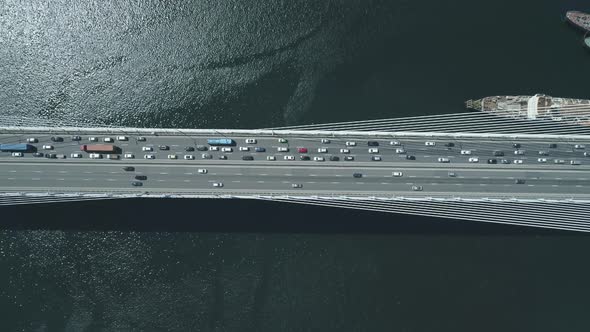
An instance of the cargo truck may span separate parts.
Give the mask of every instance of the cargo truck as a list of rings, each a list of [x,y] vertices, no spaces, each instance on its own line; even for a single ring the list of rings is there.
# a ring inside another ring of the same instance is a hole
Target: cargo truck
[[[33,149],[33,146],[29,144],[0,144],[0,151],[7,152],[25,152],[29,151]]]
[[[101,144],[96,144],[94,145],[81,145],[80,148],[81,151],[89,152],[108,153],[115,153],[119,150],[118,149],[117,147],[113,145]]]

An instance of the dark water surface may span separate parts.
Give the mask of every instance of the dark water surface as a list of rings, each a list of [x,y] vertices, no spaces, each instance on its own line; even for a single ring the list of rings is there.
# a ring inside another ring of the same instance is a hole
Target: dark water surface
[[[7,331],[166,331],[589,331],[588,308],[590,269],[586,262],[590,239],[582,235],[487,224],[252,201],[180,200],[119,201],[0,207],[3,228],[0,232],[0,328]],[[0,113],[146,126],[225,127],[254,128],[293,124],[460,112],[466,99],[498,94],[547,94],[555,96],[589,98],[590,53],[582,47],[582,36],[562,21],[566,9],[590,10],[590,5],[581,1],[408,1],[402,0],[294,1],[198,1],[173,5],[163,1],[37,1],[27,4],[11,0],[0,3]]]

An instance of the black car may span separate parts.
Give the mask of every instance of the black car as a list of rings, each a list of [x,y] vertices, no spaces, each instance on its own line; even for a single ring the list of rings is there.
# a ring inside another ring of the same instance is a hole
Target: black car
[[[549,148],[557,148],[557,144],[553,143],[549,145]]]
[[[454,143],[450,142],[448,143],[446,143],[445,146],[448,147],[453,147],[456,145]]]
[[[406,158],[408,160],[416,160],[416,157],[412,155],[407,155]]]
[[[81,136],[75,135],[76,136],[73,136],[70,138],[74,141],[80,141],[82,139]]]
[[[169,146],[165,145],[160,145],[159,148],[161,150],[169,150]]]
[[[143,183],[138,181],[134,181],[130,184],[132,184],[132,186],[142,186],[143,184]]]
[[[368,141],[368,146],[379,146],[379,143],[376,141]]]
[[[338,161],[341,159],[337,156],[332,156],[328,159],[331,161]]]
[[[227,160],[227,156],[225,155],[220,155],[219,158],[221,160]]]
[[[345,156],[344,159],[346,161],[354,161],[354,157],[352,156]]]
[[[249,161],[254,160],[254,157],[249,155],[245,155],[247,156],[242,156],[242,160],[247,160]]]
[[[45,154],[45,157],[51,159],[55,159],[57,158],[57,154],[53,153],[52,153]]]
[[[355,178],[361,178],[362,177],[362,173],[354,173],[353,176]]]
[[[123,167],[123,170],[126,171],[134,171],[135,169],[135,168],[131,166],[130,166]]]
[[[199,151],[206,151],[208,150],[207,146],[199,145],[195,148]]]
[[[502,151],[494,151],[493,154],[495,156],[504,156],[504,152]]]
[[[526,182],[525,179],[516,179],[515,182],[517,184],[524,184]]]
[[[521,144],[517,143],[515,143],[511,146],[513,146],[513,148],[518,148],[516,149],[521,148]]]
[[[185,151],[191,152],[196,150],[195,149],[195,148],[191,146],[187,146],[186,148],[185,146]]]
[[[43,157],[44,155],[44,154],[40,152],[37,152],[33,153],[33,156],[36,157]]]
[[[145,175],[135,175],[134,179],[135,178],[137,180],[147,180],[147,176]]]
[[[309,161],[310,159],[310,157],[306,155],[301,155],[300,158],[300,160],[305,161]]]
[[[137,137],[137,141],[146,141],[146,138],[144,137],[139,136],[141,137]]]
[[[497,159],[488,159],[487,162],[489,164],[497,164]]]
[[[63,138],[58,136],[53,136],[52,138],[51,136],[51,141],[56,142],[63,142]]]

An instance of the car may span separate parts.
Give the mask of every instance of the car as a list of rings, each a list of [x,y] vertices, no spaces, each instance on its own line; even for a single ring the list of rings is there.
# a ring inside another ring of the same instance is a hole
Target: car
[[[143,148],[142,146],[142,151],[147,152],[153,151],[153,147],[148,146],[144,146]]]
[[[523,160],[521,159],[515,159],[514,162],[514,164],[522,164],[523,162]]]
[[[406,158],[408,160],[416,160],[416,157],[413,155],[407,155]]]
[[[130,153],[125,153],[124,156],[125,159],[134,159],[134,154]]]
[[[544,151],[540,151],[539,150],[538,155],[543,156],[548,156],[549,154],[548,152]]]
[[[521,144],[517,143],[514,143],[512,144],[513,148],[518,149],[522,148],[521,147]]]
[[[345,156],[344,159],[344,161],[354,161],[354,156]]]
[[[50,138],[52,140],[50,141],[57,142],[63,142],[63,138],[58,136],[54,136]]]
[[[451,177],[455,177],[458,175],[454,172],[448,172],[448,176]]]
[[[59,159],[66,159],[66,155],[64,154],[57,154],[57,156],[55,156]]]
[[[394,151],[398,154],[402,154],[406,153],[406,150],[402,148],[398,148]]]
[[[278,141],[278,143],[288,143],[288,140],[283,138],[279,138]]]
[[[48,153],[44,156],[47,158],[51,159],[55,159],[57,158],[57,154],[53,153]],[[100,154],[99,156],[101,157]]]
[[[525,155],[525,151],[523,150],[515,150],[514,153],[514,155]]]
[[[221,150],[221,152],[228,153],[229,153],[233,152],[233,148],[229,147],[222,147]]]
[[[350,150],[348,149],[342,148],[344,149],[340,149],[340,153],[345,154],[349,154],[350,152]]]
[[[102,155],[97,153],[90,153],[89,156],[90,159],[102,159]]]
[[[14,157],[23,157],[23,153],[21,152],[12,152],[11,156],[12,155]]]
[[[536,160],[540,163],[545,163],[547,162],[547,158],[539,158]]]
[[[590,153],[589,152],[585,152],[582,154],[586,157],[590,157]]]
[[[165,145],[160,145],[158,146],[159,150],[161,150],[166,151],[170,149],[169,146]]]
[[[403,176],[403,172],[399,171],[394,171],[396,172],[392,172],[392,176],[395,177],[401,177]]]
[[[310,156],[306,155],[300,155],[300,160],[304,161],[308,161],[310,160]]]
[[[573,165],[581,165],[581,162],[577,160],[570,160],[570,164]]]
[[[331,141],[328,139],[321,139],[321,143],[325,144],[329,144]]]
[[[504,159],[502,159],[501,162],[503,164],[510,164],[511,163],[510,160]]]
[[[330,156],[329,160],[332,161],[338,161],[341,159],[337,156]]]
[[[435,146],[436,144],[435,142],[431,141],[427,141],[426,143],[425,141],[425,146]]]
[[[277,150],[279,152],[289,152],[289,148],[285,147],[278,147]]]
[[[43,145],[42,148],[44,150],[52,150],[55,148],[51,145]]]
[[[374,161],[382,161],[382,157],[380,156],[372,156],[371,160]]]
[[[140,136],[136,138],[138,142],[139,141],[146,141],[146,138],[142,136]]]
[[[447,147],[454,147],[455,145],[453,142],[449,142],[444,144],[446,148]]]
[[[266,149],[263,147],[256,147],[255,150],[255,152],[266,152]]]
[[[195,159],[194,155],[185,155],[183,156],[184,160],[193,160]]]
[[[549,143],[549,148],[557,148],[557,144],[553,143],[551,143],[550,145]]]
[[[249,139],[245,139],[245,143],[248,144],[256,144],[257,142],[257,140],[252,138],[247,138]]]
[[[368,141],[367,144],[369,146],[379,146],[379,143],[376,141]]]
[[[504,152],[502,151],[494,151],[493,154],[495,156],[504,156]]]
[[[285,155],[284,158],[284,160],[293,160],[295,159],[294,156],[289,155]]]
[[[414,185],[410,188],[414,191],[422,191],[423,189],[423,187],[422,186]]]
[[[555,159],[554,162],[556,164],[564,164],[565,162],[565,160],[561,159]]]
[[[117,140],[120,141],[128,141],[128,137],[126,136],[117,136]]]
[[[107,159],[112,160],[118,160],[120,158],[119,155],[113,154],[107,154],[106,157]]]
[[[38,139],[36,138],[27,138],[27,142],[30,143],[37,143],[38,141]]]
[[[358,144],[354,141],[348,141],[344,144],[347,146],[355,146]]]
[[[328,151],[328,149],[326,148],[318,148],[318,153],[327,153]]]
[[[212,159],[212,155],[207,153],[203,153],[201,156],[202,159]]]
[[[123,170],[126,171],[134,171],[135,169],[134,167],[130,166],[127,166],[123,167]]]
[[[144,154],[144,159],[155,159],[155,155],[151,154],[146,154],[145,156]]]
[[[369,150],[368,148],[368,153],[373,154],[379,153],[379,149],[375,148],[370,148]]]
[[[208,173],[208,170],[206,169],[198,169],[198,174],[204,174]]]
[[[33,156],[36,157],[43,157],[44,155],[44,154],[40,152],[37,152],[33,153]]]
[[[300,148],[297,148],[298,153],[307,153],[308,151],[308,149],[303,147],[298,147]]]
[[[390,141],[390,145],[395,146],[400,146],[401,144],[401,142],[399,141]]]
[[[80,153],[71,153],[71,158],[82,158],[82,154]]]
[[[362,176],[362,173],[353,173],[353,177],[356,178],[362,178],[363,174]]]
[[[579,144],[577,144],[573,146],[575,147],[573,148],[578,149],[585,149],[585,145]]]
[[[209,151],[219,151],[219,147],[217,146],[210,146],[209,149]]]
[[[525,184],[526,180],[524,179],[516,179],[515,182],[515,184]]]
[[[208,151],[208,147],[203,145],[197,145],[196,148],[197,151]]]
[[[477,163],[479,162],[479,158],[477,157],[470,157],[468,160],[468,162],[473,163]]]
[[[195,151],[195,148],[191,146],[187,146],[183,149],[185,149],[185,151],[190,152]]]
[[[226,155],[221,155],[217,157],[221,160],[227,160],[228,159]]]
[[[143,186],[143,183],[139,181],[133,181],[131,182],[132,186]]]
[[[325,161],[324,157],[322,157],[316,156],[315,158],[314,156],[314,161],[318,161],[322,162]]]
[[[292,188],[302,188],[303,186],[302,184],[298,184],[294,183],[290,186],[292,186]]]
[[[109,137],[107,137],[103,138],[104,143],[105,142],[107,142],[111,143],[115,141],[113,139]]]
[[[75,135],[71,137],[71,140],[74,141],[81,141],[82,137],[77,135]]]
[[[266,160],[267,159],[269,161],[275,161],[276,159],[276,157],[274,156],[267,156]]]
[[[98,138],[96,137],[89,137],[89,141],[92,142],[97,142],[98,140]]]
[[[497,159],[488,159],[487,162],[489,164],[496,164],[498,163]]]
[[[445,157],[439,157],[438,160],[438,162],[443,163],[449,163],[450,161],[450,159]]]
[[[242,160],[250,161],[255,159],[254,158],[254,157],[250,155],[244,155],[246,156],[242,156]]]
[[[133,177],[137,180],[147,180],[147,176],[145,175],[136,175]]]
[[[240,146],[239,149],[239,151],[248,151],[251,149],[248,147]]]
[[[168,159],[177,159],[177,155],[175,154],[170,154],[166,157],[168,157]]]
[[[460,151],[461,155],[471,155],[472,153],[472,151],[470,150],[462,150]]]
[[[223,183],[219,182],[216,182],[212,184],[214,188],[215,187],[223,187]]]

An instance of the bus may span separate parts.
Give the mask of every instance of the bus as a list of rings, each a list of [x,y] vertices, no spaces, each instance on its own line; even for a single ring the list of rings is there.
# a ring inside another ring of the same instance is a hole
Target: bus
[[[225,138],[218,138],[214,139],[207,139],[207,143],[210,145],[215,146],[233,146],[235,145],[235,141],[231,139]]]

